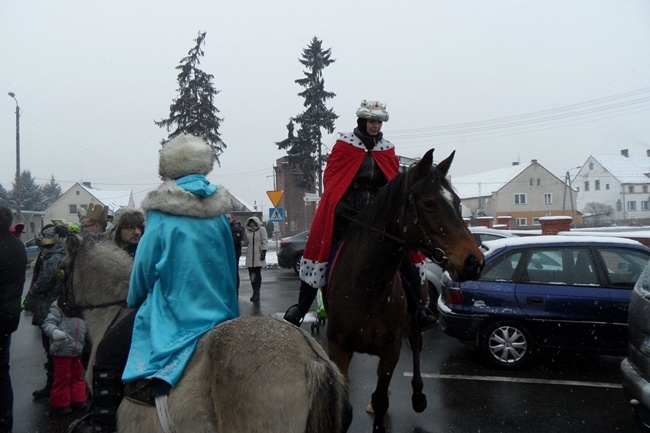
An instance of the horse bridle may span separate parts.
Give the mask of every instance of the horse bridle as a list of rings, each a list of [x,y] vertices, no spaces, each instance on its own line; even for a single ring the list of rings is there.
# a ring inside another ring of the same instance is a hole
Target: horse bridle
[[[407,205],[414,215],[414,224],[419,230],[426,243],[423,249],[425,254],[436,264],[441,265],[449,261],[449,259],[443,249],[434,246],[432,241],[420,223],[420,220],[413,192],[417,185],[424,181],[420,178],[410,188],[407,181],[404,189],[407,196]],[[379,233],[383,236],[396,242],[401,245],[407,247],[406,243],[403,239],[386,232],[375,227],[364,223],[353,218],[347,218],[352,222],[374,232]],[[404,217],[406,213],[406,207],[402,206],[399,222],[404,221]]]

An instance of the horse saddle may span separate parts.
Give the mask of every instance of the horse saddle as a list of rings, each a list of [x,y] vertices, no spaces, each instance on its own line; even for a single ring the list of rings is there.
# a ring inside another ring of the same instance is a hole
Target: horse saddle
[[[150,379],[141,379],[131,382],[126,383],[124,389],[124,396],[131,401],[149,406],[155,407],[155,397],[163,395],[169,395],[172,386],[163,380],[156,378]]]

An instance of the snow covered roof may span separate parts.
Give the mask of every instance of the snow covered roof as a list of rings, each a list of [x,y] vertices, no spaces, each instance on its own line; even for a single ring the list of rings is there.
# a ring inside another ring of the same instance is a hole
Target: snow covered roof
[[[475,174],[456,177],[451,179],[452,185],[461,199],[490,196],[494,192],[498,191],[511,181],[517,176],[530,166],[530,163],[525,165],[516,165]]]
[[[80,184],[81,187],[103,204],[108,206],[111,212],[114,213],[117,209],[128,207],[130,203],[131,194],[132,194],[131,190],[100,190]]]
[[[620,155],[593,155],[591,156],[618,180],[624,184],[637,184],[650,183],[650,157],[643,155],[631,155],[627,157]]]

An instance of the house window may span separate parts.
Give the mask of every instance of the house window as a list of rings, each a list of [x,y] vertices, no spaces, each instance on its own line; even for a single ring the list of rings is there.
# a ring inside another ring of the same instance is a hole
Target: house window
[[[610,189],[610,185],[608,184],[606,184],[605,187],[606,190],[609,190]]]
[[[526,196],[526,194],[524,193],[519,193],[514,195],[514,203],[517,204],[523,205],[527,203]]]
[[[620,212],[622,211],[622,204],[620,200],[618,200],[616,204],[617,211]]]
[[[545,193],[544,196],[544,203],[548,205],[553,203],[552,197],[552,193]]]
[[[643,193],[648,193],[648,187],[647,185],[643,185],[642,189],[643,191]]]
[[[627,207],[628,211],[636,211],[636,201],[628,201],[627,203]]]
[[[76,195],[80,195],[80,191],[76,191]]]
[[[526,226],[527,224],[527,219],[525,218],[516,218],[516,225],[519,226]]]
[[[77,205],[72,204],[70,205],[69,206],[69,214],[73,215],[77,213]]]
[[[646,211],[650,210],[650,202],[648,201],[641,201],[641,209],[642,211]]]
[[[600,180],[595,180],[594,189],[596,190],[600,190]]]
[[[589,191],[589,181],[585,181],[584,184],[584,189],[585,191]]]
[[[535,227],[535,225],[540,225],[539,218],[540,217],[533,217],[532,222],[532,223]]]
[[[589,166],[589,170],[593,170],[594,166],[593,163],[590,163]]]
[[[541,178],[537,178],[537,186],[541,186]]]
[[[630,193],[634,193],[634,187],[635,186],[631,185],[629,186],[628,187],[628,192]]]

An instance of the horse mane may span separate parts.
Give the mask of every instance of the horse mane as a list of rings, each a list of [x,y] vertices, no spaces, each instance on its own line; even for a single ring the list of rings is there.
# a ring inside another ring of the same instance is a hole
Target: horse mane
[[[370,203],[359,212],[356,219],[360,224],[349,224],[346,230],[345,237],[348,237],[362,230],[364,226],[372,226],[384,230],[389,229],[388,225],[393,222],[389,220],[396,215],[400,215],[399,211],[396,207],[402,208],[408,197],[407,191],[408,183],[412,171],[417,169],[416,165],[412,165],[407,171],[398,173],[395,177],[379,190]],[[436,165],[431,165],[422,179],[429,178],[428,181],[434,183],[439,183],[444,187],[451,189],[451,185],[447,179],[436,169]]]

